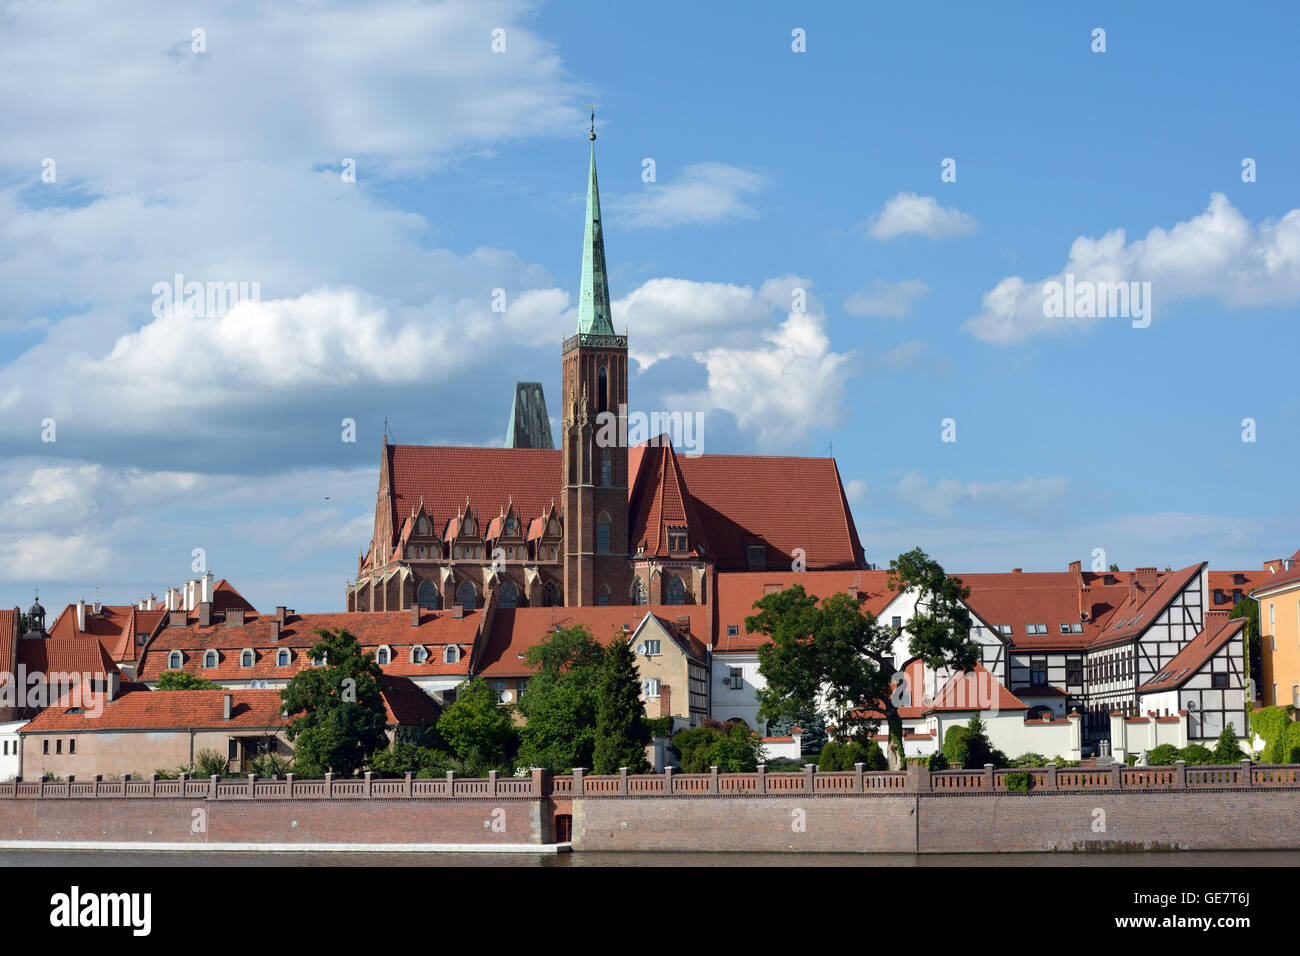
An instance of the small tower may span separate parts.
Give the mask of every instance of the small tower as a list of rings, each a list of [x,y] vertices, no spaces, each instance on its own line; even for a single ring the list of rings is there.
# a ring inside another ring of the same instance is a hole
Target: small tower
[[[33,604],[28,611],[28,629],[22,636],[26,638],[42,638],[47,636],[45,628],[46,614],[45,610],[39,601],[38,591]]]

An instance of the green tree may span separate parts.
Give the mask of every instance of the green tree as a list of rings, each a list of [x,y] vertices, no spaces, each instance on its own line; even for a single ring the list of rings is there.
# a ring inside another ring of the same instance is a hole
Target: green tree
[[[536,670],[520,698],[519,709],[528,719],[520,734],[519,764],[529,767],[540,767],[559,772],[576,767],[593,767],[600,682],[605,651],[583,627],[577,626],[549,634],[526,652],[525,663]]]
[[[1229,764],[1238,763],[1246,757],[1245,753],[1241,750],[1233,724],[1229,723],[1221,733],[1213,752],[1213,764]]]
[[[364,653],[357,639],[349,631],[321,629],[315,633],[322,639],[308,650],[311,660],[323,660],[323,666],[306,668],[298,672],[281,692],[286,712],[293,718],[287,730],[288,739],[295,742],[294,766],[304,776],[318,776],[328,772],[351,776],[364,767],[374,752],[387,743],[386,716],[379,683],[381,672],[371,655]]]
[[[462,683],[458,688],[456,701],[445,709],[437,724],[437,731],[452,752],[474,768],[475,776],[480,769],[502,769],[517,747],[517,734],[512,720],[510,707],[499,704],[495,690],[480,677]]]
[[[759,691],[760,716],[773,721],[798,716],[822,702],[828,711],[838,739],[847,741],[861,731],[874,732],[882,714],[888,728],[888,764],[894,771],[904,766],[903,727],[899,711],[905,697],[892,650],[897,636],[871,613],[862,610],[860,600],[841,593],[820,600],[797,585],[785,591],[767,595],[754,604],[758,613],[746,619],[747,630],[770,638],[759,650],[760,670],[768,685]],[[932,669],[971,670],[977,661],[977,649],[969,638],[971,618],[963,603],[969,591],[918,548],[890,561],[890,587],[916,595],[916,612],[905,627],[910,656],[919,657]]]
[[[598,701],[595,730],[596,737],[593,755],[593,768],[596,773],[614,773],[624,766],[637,773],[647,772],[650,768],[645,756],[645,746],[648,741],[639,675],[634,655],[627,641],[616,638],[605,650],[598,687]]]
[[[724,731],[718,731],[707,753],[708,767],[717,766],[721,772],[743,773],[754,772],[762,757],[762,739],[741,721],[730,726]]]
[[[1262,640],[1260,635],[1259,614],[1259,603],[1250,597],[1244,597],[1230,610],[1229,619],[1243,617],[1247,618],[1246,631],[1246,641],[1248,650],[1246,664],[1246,676],[1248,680],[1253,674],[1262,680]]]
[[[220,685],[209,679],[180,670],[163,671],[159,676],[156,689],[161,691],[184,690],[206,690],[219,689]]]
[[[797,726],[802,732],[802,749],[808,753],[819,753],[824,747],[828,738],[824,717],[814,708],[803,714],[782,717],[771,722],[768,727],[768,735],[775,737],[790,736],[793,729]]]

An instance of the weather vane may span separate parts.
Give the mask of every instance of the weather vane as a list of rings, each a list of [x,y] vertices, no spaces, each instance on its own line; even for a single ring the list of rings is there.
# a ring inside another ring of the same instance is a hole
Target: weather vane
[[[596,139],[596,134],[594,126],[594,104],[589,104],[589,108],[591,111],[591,122],[589,132],[589,139],[593,141]]]

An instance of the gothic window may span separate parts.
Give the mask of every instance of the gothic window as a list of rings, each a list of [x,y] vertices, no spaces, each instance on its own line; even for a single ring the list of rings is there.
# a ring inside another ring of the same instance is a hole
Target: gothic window
[[[474,555],[475,559],[482,559],[482,547],[477,545],[474,549]]]
[[[477,604],[477,592],[475,587],[471,581],[462,581],[457,589],[456,596],[456,601],[461,607],[467,610],[473,610]]]
[[[553,582],[547,582],[543,594],[543,602],[544,606],[552,607],[562,605],[561,596],[559,587]]]
[[[553,562],[556,558],[556,549],[553,545],[549,550],[549,557]]]
[[[426,558],[427,554],[427,548],[424,546],[419,546],[419,557],[422,559]]]
[[[429,610],[437,610],[439,603],[439,595],[436,587],[431,581],[424,581],[419,586],[417,593],[417,601],[420,607]]]
[[[596,552],[602,554],[607,554],[610,550],[610,520],[607,514],[602,513],[598,518],[596,530]]]
[[[643,606],[648,604],[647,591],[646,585],[644,579],[637,577],[634,582],[632,592],[633,604]]]
[[[414,546],[407,546],[406,551],[406,557],[409,559],[414,558],[416,553]]]
[[[597,606],[609,606],[610,602],[610,593],[607,585],[602,585],[598,594],[597,601]]]
[[[558,534],[558,525],[555,519],[551,519],[548,524],[547,534],[553,536]]]
[[[602,486],[610,486],[612,483],[612,458],[610,450],[603,450],[601,456],[601,482]]]
[[[519,525],[515,517],[512,516],[507,519],[505,526],[505,533],[512,536],[517,534]]]
[[[500,606],[503,608],[515,608],[518,606],[519,594],[519,590],[514,581],[507,580],[502,587],[500,593],[501,597]]]
[[[513,560],[515,556],[513,546],[509,546],[506,550],[506,556],[508,560]]]
[[[206,669],[211,669],[217,667],[218,656],[216,650],[207,650],[204,655],[204,660],[203,667]]]
[[[425,662],[428,656],[427,651],[422,645],[416,645],[411,648],[410,659],[412,664],[421,664]]]
[[[471,535],[476,534],[476,523],[473,518],[467,517],[464,522],[463,533]]]
[[[289,666],[291,654],[287,649],[282,649],[278,651],[277,658],[277,666],[282,667]]]
[[[598,371],[597,386],[598,407],[596,411],[601,412],[607,411],[608,403],[607,399],[608,383],[608,376],[606,366],[601,366]]]
[[[417,533],[421,535],[428,534],[428,519],[421,515],[417,525]]]
[[[461,550],[459,546],[455,546],[453,549],[453,560],[460,560]]]
[[[669,552],[683,552],[687,550],[687,532],[683,529],[681,530],[670,530],[668,533]]]
[[[380,666],[386,666],[390,663],[391,657],[390,648],[383,646],[378,648],[376,654],[376,663]]]
[[[665,603],[672,605],[686,604],[686,588],[684,583],[680,577],[673,575],[668,578],[667,584],[665,590]]]
[[[451,664],[457,663],[460,658],[460,650],[458,645],[448,645],[444,650],[444,663]]]
[[[180,669],[182,666],[182,656],[180,651],[173,651],[169,657],[169,669]]]
[[[252,650],[245,649],[241,653],[240,664],[241,668],[252,667],[254,663],[254,654]]]

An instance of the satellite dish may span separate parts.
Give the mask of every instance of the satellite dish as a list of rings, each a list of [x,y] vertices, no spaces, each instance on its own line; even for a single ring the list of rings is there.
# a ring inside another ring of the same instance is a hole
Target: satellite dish
[[[1199,707],[1196,702],[1192,700],[1188,700],[1186,706],[1189,711],[1195,710]]]
[[[643,655],[645,654],[645,645],[643,644],[638,646],[637,653]]]
[[[513,698],[513,693],[508,690],[503,691],[501,695],[503,702],[510,702]]]

